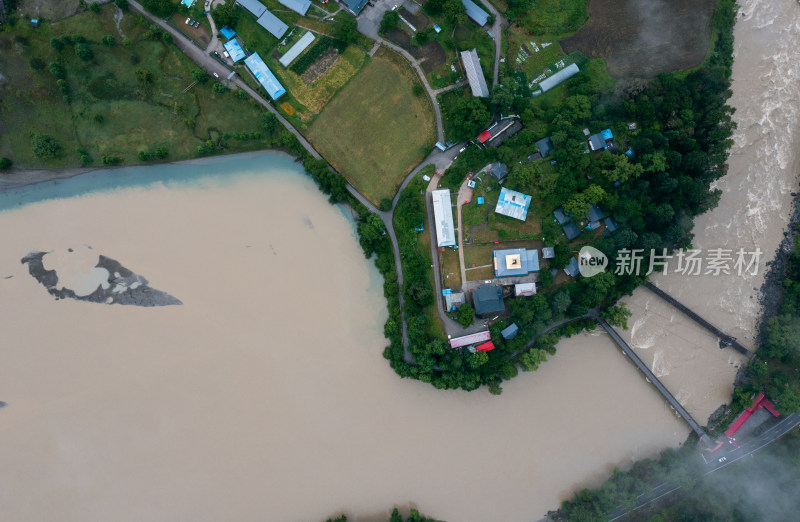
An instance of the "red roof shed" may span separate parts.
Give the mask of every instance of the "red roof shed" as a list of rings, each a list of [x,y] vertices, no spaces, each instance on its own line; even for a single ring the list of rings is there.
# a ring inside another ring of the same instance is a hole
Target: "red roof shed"
[[[477,346],[476,349],[478,351],[483,351],[487,352],[493,350],[495,347],[492,341],[489,341],[484,343]]]

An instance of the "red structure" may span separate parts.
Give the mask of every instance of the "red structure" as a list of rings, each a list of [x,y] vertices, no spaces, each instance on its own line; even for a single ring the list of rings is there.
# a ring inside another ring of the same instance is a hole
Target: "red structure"
[[[476,350],[479,351],[483,351],[487,352],[493,350],[495,347],[492,341],[489,341],[484,343],[477,346],[476,345]]]
[[[487,130],[484,130],[478,137],[478,139],[480,143],[484,143],[492,137],[491,133]]]
[[[760,393],[755,399],[752,406],[748,408],[738,417],[724,433],[727,437],[731,438],[758,409],[765,408],[776,417],[780,415],[773,403],[767,399],[763,393]]]

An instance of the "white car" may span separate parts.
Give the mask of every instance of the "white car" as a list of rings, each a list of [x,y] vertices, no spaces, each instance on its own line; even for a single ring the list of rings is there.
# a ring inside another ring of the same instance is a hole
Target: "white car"
[[[185,24],[188,25],[189,25],[190,19],[191,18],[187,18],[185,21]]]
[[[727,460],[726,457],[723,457],[719,459],[720,464],[721,463]]]
[[[213,75],[215,78],[219,78],[219,77],[218,73],[214,72],[213,71]]]

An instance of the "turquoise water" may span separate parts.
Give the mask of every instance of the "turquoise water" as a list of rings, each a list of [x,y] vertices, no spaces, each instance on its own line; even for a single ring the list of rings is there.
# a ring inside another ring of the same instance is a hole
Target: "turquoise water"
[[[128,167],[113,169],[101,169],[69,178],[43,182],[0,193],[0,212],[47,200],[77,197],[92,193],[113,191],[159,185],[170,187],[205,186],[239,180],[250,175],[266,175],[278,172],[296,173],[307,179],[303,167],[292,158],[276,151],[267,151],[225,156],[221,156],[188,162]]]

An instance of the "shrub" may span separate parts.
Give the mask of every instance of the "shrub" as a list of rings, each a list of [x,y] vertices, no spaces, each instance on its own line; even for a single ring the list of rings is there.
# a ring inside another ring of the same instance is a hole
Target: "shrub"
[[[199,83],[204,83],[208,81],[209,75],[199,67],[194,67],[191,71],[191,76],[193,80]]]
[[[62,93],[67,94],[69,93],[69,88],[68,84],[65,80],[61,79],[60,79],[56,81],[59,88]]]
[[[75,50],[76,54],[80,59],[84,61],[90,61],[93,57],[93,53],[91,49],[86,43],[80,43],[75,46]]]
[[[127,47],[131,45],[131,41],[130,38],[126,37],[122,39],[122,45],[125,47]]]
[[[71,40],[74,43],[87,43],[87,39],[83,36],[79,34],[74,34],[76,35],[72,35]]]
[[[9,169],[12,165],[13,162],[8,158],[6,157],[0,157],[0,170],[5,170]]]
[[[46,65],[41,59],[37,58],[32,58],[29,62],[30,65],[32,69],[36,70],[40,70],[45,69]]]
[[[115,38],[111,35],[104,35],[101,40],[104,44],[108,46],[115,46],[116,42]]]
[[[122,158],[115,156],[104,155],[101,160],[104,166],[105,165],[111,166],[116,165],[122,162]]]
[[[101,9],[100,5],[96,2],[91,2],[89,5],[89,9],[93,12],[97,14],[100,13]]]
[[[93,120],[98,124],[103,124],[104,122],[104,117],[102,114],[98,113],[93,116]]]
[[[412,88],[412,94],[416,97],[421,97],[424,92],[424,90],[422,86],[418,84],[415,84]]]
[[[64,44],[63,45],[62,41],[56,38],[51,38],[50,43],[51,47],[56,50],[58,50],[62,49]]]
[[[152,159],[153,157],[152,153],[148,151],[139,151],[138,154],[138,159],[141,161],[148,161]]]
[[[31,139],[32,151],[39,159],[48,159],[53,158],[59,155],[61,148],[61,146],[56,139],[48,135],[34,134]]]
[[[389,198],[382,198],[380,202],[379,207],[381,211],[387,212],[391,210],[392,208],[392,200]]]
[[[214,92],[218,94],[222,94],[226,92],[228,88],[224,85],[220,83],[215,83],[212,88]]]
[[[59,62],[54,62],[49,65],[49,70],[54,77],[58,79],[64,79],[66,73],[65,69]]]
[[[82,164],[87,165],[93,163],[93,159],[87,154],[81,154],[80,157]]]

